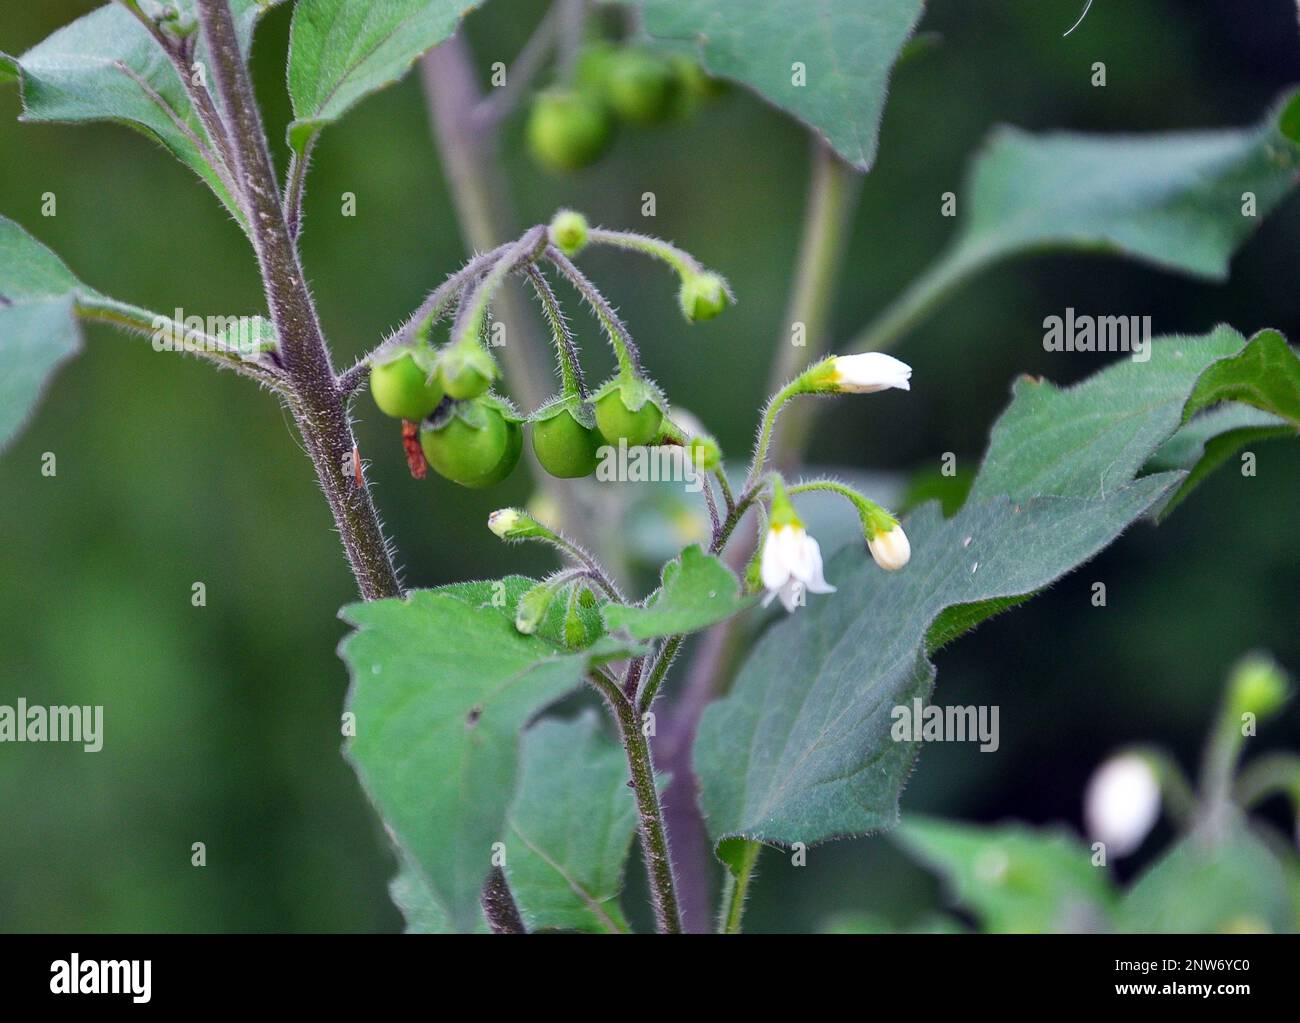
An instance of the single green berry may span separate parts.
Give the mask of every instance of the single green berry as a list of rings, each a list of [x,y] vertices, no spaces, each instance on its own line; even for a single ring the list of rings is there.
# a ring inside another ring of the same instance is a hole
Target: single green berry
[[[593,96],[601,96],[606,93],[609,71],[621,52],[621,47],[606,41],[599,41],[586,44],[580,52],[575,66],[574,79],[581,91]]]
[[[490,355],[476,343],[453,345],[444,351],[439,363],[439,378],[446,395],[458,401],[470,400],[485,393],[495,377],[495,366]]]
[[[611,141],[612,129],[608,112],[599,100],[585,93],[556,86],[535,96],[526,127],[527,139],[534,158],[544,167],[558,171],[572,171],[591,164],[601,156]]]
[[[440,422],[422,429],[420,437],[422,449],[429,464],[442,476],[469,488],[478,489],[493,485],[508,476],[518,461],[522,446],[522,434],[518,423],[509,420],[496,408],[485,402],[477,401],[467,410],[455,409]]]
[[[630,123],[643,125],[661,123],[673,114],[678,86],[678,80],[670,64],[657,56],[637,49],[626,49],[612,58],[606,72],[605,95],[611,107],[620,118]]]
[[[376,404],[384,414],[398,419],[418,421],[429,415],[443,399],[443,390],[436,379],[429,380],[410,353],[406,352],[396,359],[372,367],[370,375],[370,389]]]
[[[539,462],[548,473],[559,478],[578,478],[588,476],[595,470],[598,459],[597,449],[603,441],[596,431],[585,426],[566,409],[547,419],[532,423],[533,448]]]
[[[630,447],[650,445],[657,439],[663,416],[662,410],[652,400],[648,400],[636,410],[629,409],[625,403],[621,391],[615,388],[598,398],[595,404],[595,415],[599,432],[610,445],[618,445],[622,440]]]
[[[1275,662],[1265,656],[1256,654],[1249,656],[1237,665],[1232,674],[1229,686],[1230,700],[1233,707],[1233,716],[1237,717],[1244,713],[1254,713],[1259,720],[1269,717],[1282,707],[1289,697],[1288,679]]]
[[[586,217],[575,211],[565,209],[556,213],[549,226],[550,238],[565,255],[571,257],[576,256],[588,243],[588,223]]]
[[[729,302],[729,298],[725,283],[719,275],[709,272],[691,274],[683,280],[679,293],[679,302],[685,318],[690,322],[695,322],[713,319],[725,309]]]

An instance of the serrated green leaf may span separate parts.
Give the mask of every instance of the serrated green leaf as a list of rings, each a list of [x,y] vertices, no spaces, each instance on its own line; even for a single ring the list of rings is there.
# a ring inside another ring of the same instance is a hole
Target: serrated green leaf
[[[874,163],[890,72],[918,22],[924,6],[923,0],[874,0],[870,3],[845,3],[840,0],[807,0],[797,5],[784,0],[637,0],[643,12],[643,30],[650,41],[678,52],[689,52],[713,75],[738,81],[818,132],[846,161],[865,171]],[[796,85],[794,63],[804,65],[805,83]]]
[[[1072,248],[1128,255],[1165,268],[1217,280],[1227,279],[1232,254],[1294,187],[1300,167],[1300,146],[1283,133],[1279,121],[1294,101],[1283,101],[1258,126],[1242,129],[1116,136],[1055,133],[1036,135],[1008,127],[999,128],[987,141],[958,200],[964,226],[940,266],[942,274],[960,277],[1013,254],[1055,248]],[[1254,196],[1255,214],[1243,215],[1247,192]]]
[[[455,930],[472,930],[480,924],[479,889],[491,865],[492,844],[506,840],[505,814],[515,791],[520,730],[544,708],[582,683],[589,665],[629,655],[628,646],[604,638],[583,652],[571,653],[553,639],[553,621],[528,637],[514,629],[515,603],[534,581],[513,576],[498,583],[475,583],[412,593],[408,597],[348,606],[341,615],[356,628],[340,648],[352,676],[347,708],[355,715],[356,736],[347,743],[346,754],[412,870]]]
[[[1245,821],[1237,821],[1221,843],[1211,843],[1195,833],[1183,839],[1135,881],[1119,905],[1117,930],[1140,933],[1197,933],[1255,931],[1291,932],[1297,929],[1285,866],[1262,841],[1251,833]]]
[[[955,903],[976,915],[983,931],[993,933],[1051,933],[1108,930],[1115,897],[1106,868],[1092,865],[1091,851],[1066,829],[1036,828],[1015,824],[981,827],[922,817],[910,817],[892,834],[903,848],[944,878]]]
[[[892,737],[893,709],[929,695],[934,673],[925,651],[952,639],[989,615],[1010,607],[1089,559],[1176,489],[1186,474],[1169,472],[1134,478],[1156,450],[1180,427],[1202,380],[1248,375],[1257,364],[1240,335],[1224,327],[1204,337],[1153,341],[1149,363],[1119,362],[1069,389],[1026,378],[1016,384],[1012,403],[992,430],[989,450],[966,504],[947,521],[931,503],[905,520],[913,559],[900,573],[881,573],[854,544],[829,561],[825,576],[840,592],[774,625],[755,646],[728,696],[707,709],[700,725],[694,756],[710,831],[726,861],[728,842],[741,837],[780,844],[811,843],[891,826],[897,821],[897,797],[914,758],[915,743]],[[1250,344],[1273,348],[1263,334]],[[1212,394],[1235,395],[1226,385]]]
[[[288,128],[289,144],[296,150],[303,153],[322,128],[342,117],[349,109],[365,97],[401,79],[419,56],[451,36],[464,15],[478,5],[479,0],[385,0],[384,4],[363,0],[298,0],[292,21],[289,66],[289,87],[295,119]]]
[[[12,221],[0,215],[0,450],[16,435],[37,404],[47,382],[61,364],[80,350],[82,335],[76,315],[77,294],[89,291],[54,253]]]
[[[242,222],[239,206],[190,136],[206,139],[204,129],[172,64],[142,24],[119,4],[109,3],[72,22],[17,58],[0,55],[0,66],[21,83],[24,122],[79,122],[109,120],[128,124],[161,144],[205,181],[232,214]],[[279,0],[230,0],[243,53],[248,54],[257,18]],[[172,0],[185,18],[195,18],[195,0]],[[200,39],[194,60],[207,66],[206,46]],[[188,126],[189,133],[178,127],[177,120]]]
[[[753,599],[741,596],[739,583],[733,573],[716,557],[704,554],[697,544],[684,549],[679,558],[667,564],[663,571],[662,586],[644,608],[611,603],[604,606],[604,618],[611,630],[625,633],[637,639],[650,639],[697,631],[722,621],[753,605]]]
[[[529,928],[626,933],[629,929],[618,900],[623,882],[623,872],[637,822],[635,799],[628,785],[629,771],[623,749],[602,733],[598,714],[592,710],[571,721],[545,720],[531,727],[524,735],[520,785],[508,815],[506,873]]]

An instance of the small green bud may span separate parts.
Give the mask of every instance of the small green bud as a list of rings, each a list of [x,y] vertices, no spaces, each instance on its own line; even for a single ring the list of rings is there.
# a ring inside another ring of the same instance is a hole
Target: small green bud
[[[725,281],[720,275],[710,272],[703,272],[689,275],[683,279],[679,293],[679,301],[683,314],[688,322],[698,322],[712,319],[719,315],[729,304],[730,298]]]
[[[529,636],[536,632],[555,598],[555,592],[550,584],[543,582],[524,593],[516,606],[515,625],[518,632]]]
[[[1245,713],[1251,713],[1260,720],[1273,716],[1289,698],[1290,694],[1286,676],[1274,661],[1261,653],[1246,656],[1234,669],[1229,679],[1229,699],[1234,719]]]
[[[513,542],[534,539],[548,539],[555,534],[525,511],[515,508],[508,507],[491,512],[488,521],[488,528],[500,539]]]
[[[566,256],[575,257],[588,243],[588,222],[584,215],[573,210],[563,209],[555,214],[549,226],[550,238]]]
[[[527,121],[526,134],[531,152],[538,163],[553,171],[572,171],[593,163],[604,153],[612,137],[612,128],[608,112],[600,101],[582,92],[557,87],[540,92],[535,98]]]
[[[691,438],[688,445],[688,450],[695,466],[699,469],[708,472],[713,472],[720,467],[722,460],[722,455],[720,447],[714,438],[704,433]]]

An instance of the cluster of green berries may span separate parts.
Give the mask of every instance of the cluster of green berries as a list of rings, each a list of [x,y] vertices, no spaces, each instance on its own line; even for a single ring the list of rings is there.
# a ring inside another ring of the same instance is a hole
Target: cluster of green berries
[[[687,437],[666,416],[667,401],[661,391],[629,364],[589,395],[581,387],[576,367],[566,377],[565,389],[526,418],[519,415],[510,403],[489,389],[499,374],[494,358],[477,342],[462,340],[435,350],[424,333],[413,341],[390,349],[373,359],[369,380],[374,402],[385,415],[419,425],[419,446],[428,465],[445,478],[470,488],[484,488],[503,481],[516,467],[522,451],[523,423],[530,423],[533,450],[540,465],[554,477],[570,479],[591,475],[598,465],[601,446],[634,448],[663,443],[685,446],[699,467],[711,472],[721,461],[716,441],[706,435]],[[730,302],[726,281],[687,259],[679,299],[687,321],[712,319]],[[582,214],[562,209],[547,228],[549,241],[566,256],[575,256],[589,241],[589,227]]]
[[[650,126],[684,118],[696,108],[701,100],[716,93],[719,87],[695,62],[680,56],[665,57],[639,47],[601,41],[588,44],[581,53],[571,82],[543,89],[534,97],[525,130],[532,155],[542,167],[555,171],[572,171],[595,163],[610,146],[618,122],[636,126]]]

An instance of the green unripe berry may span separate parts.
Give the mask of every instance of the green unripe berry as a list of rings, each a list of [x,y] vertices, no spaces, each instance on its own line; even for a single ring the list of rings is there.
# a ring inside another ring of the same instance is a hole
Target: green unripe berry
[[[539,462],[548,473],[559,478],[578,478],[588,476],[595,470],[598,459],[597,449],[603,441],[596,431],[585,426],[566,409],[550,418],[532,424],[533,449]]]
[[[622,439],[630,447],[650,445],[657,439],[664,413],[653,400],[648,400],[635,410],[628,408],[620,388],[609,390],[595,401],[595,415],[599,432],[609,444],[617,446]]]
[[[555,86],[535,96],[526,127],[527,140],[534,158],[543,166],[556,171],[572,171],[593,163],[603,154],[613,135],[608,112],[600,101],[585,93]]]
[[[398,419],[418,421],[426,417],[436,408],[443,398],[443,391],[436,379],[428,381],[425,371],[419,367],[411,353],[405,352],[398,359],[372,366],[370,376],[370,387],[375,403],[384,414]]]
[[[719,275],[711,272],[691,274],[683,280],[679,293],[679,302],[683,313],[688,322],[695,322],[713,319],[727,307],[729,299],[725,283]]]
[[[611,58],[606,72],[605,95],[611,107],[620,118],[634,124],[648,124],[661,123],[673,114],[679,82],[670,64],[657,56],[640,50],[627,49]]]
[[[586,217],[575,211],[566,209],[557,212],[549,225],[549,236],[556,246],[567,256],[572,257],[577,255],[588,243],[588,223]]]
[[[445,350],[439,361],[439,378],[446,395],[458,401],[464,401],[478,397],[486,392],[497,375],[496,367],[490,355],[476,342],[453,345]]]
[[[475,401],[466,408],[453,409],[438,422],[421,430],[420,439],[422,449],[429,464],[442,476],[469,488],[477,489],[493,485],[508,476],[518,461],[522,446],[522,433],[518,424],[506,418],[499,409],[484,401]]]

